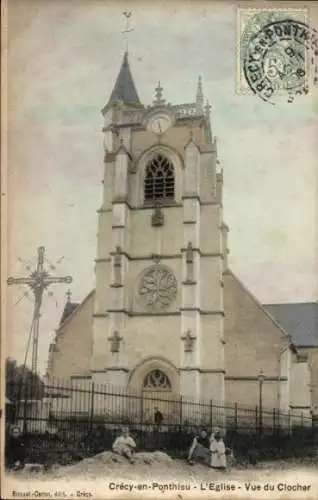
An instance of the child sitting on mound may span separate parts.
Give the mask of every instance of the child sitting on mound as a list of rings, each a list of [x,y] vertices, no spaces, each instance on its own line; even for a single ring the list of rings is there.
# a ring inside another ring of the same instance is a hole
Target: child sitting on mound
[[[117,437],[113,444],[112,448],[113,452],[125,457],[131,462],[129,463],[134,463],[134,457],[133,459],[135,448],[136,448],[136,444],[133,438],[129,434],[129,429],[126,427],[124,427],[120,436]]]

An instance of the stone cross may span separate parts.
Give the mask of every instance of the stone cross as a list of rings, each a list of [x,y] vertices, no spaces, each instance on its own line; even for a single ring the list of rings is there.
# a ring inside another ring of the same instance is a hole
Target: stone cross
[[[110,349],[112,353],[114,353],[119,352],[120,348],[120,344],[123,338],[121,337],[117,331],[114,331],[113,335],[110,337],[108,339],[111,344],[111,348]]]
[[[114,256],[114,284],[117,285],[121,285],[122,283],[122,261],[121,248],[120,246],[116,246],[116,252]]]
[[[196,336],[192,336],[190,330],[185,331],[187,332],[180,338],[184,341],[184,351],[187,352],[192,352],[194,347],[194,343],[196,339]]]

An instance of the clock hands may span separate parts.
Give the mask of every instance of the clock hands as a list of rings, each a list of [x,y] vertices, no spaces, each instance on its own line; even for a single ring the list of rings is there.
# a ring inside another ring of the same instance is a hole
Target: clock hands
[[[156,116],[151,118],[146,126],[149,130],[156,134],[160,134],[161,135],[165,133],[169,127],[170,126],[172,125],[171,121],[168,117],[162,116]]]

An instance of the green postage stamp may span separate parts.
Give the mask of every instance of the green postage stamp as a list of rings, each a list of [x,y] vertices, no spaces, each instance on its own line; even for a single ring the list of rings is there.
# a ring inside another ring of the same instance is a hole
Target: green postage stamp
[[[307,9],[238,9],[237,62],[237,89],[239,93],[253,92],[266,101],[273,102],[278,96],[287,95],[289,99],[293,99],[294,94],[306,93],[306,84],[308,73],[308,42],[310,36],[308,25],[308,14]]]

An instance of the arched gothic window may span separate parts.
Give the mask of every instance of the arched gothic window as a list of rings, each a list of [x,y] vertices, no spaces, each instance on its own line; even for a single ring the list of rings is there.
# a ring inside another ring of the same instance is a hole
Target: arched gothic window
[[[165,373],[160,370],[156,369],[148,373],[144,380],[143,387],[143,389],[160,390],[171,390],[171,384],[169,379]]]
[[[155,157],[147,164],[146,168],[144,186],[144,198],[146,202],[152,201],[173,200],[175,195],[175,177],[173,164],[167,158],[160,154]]]

